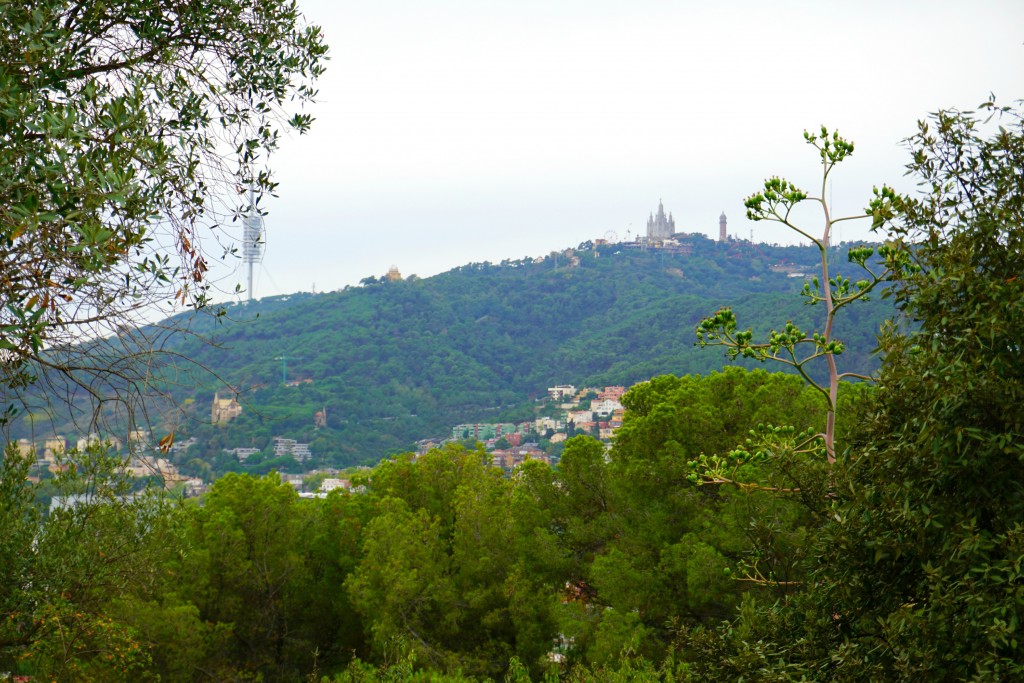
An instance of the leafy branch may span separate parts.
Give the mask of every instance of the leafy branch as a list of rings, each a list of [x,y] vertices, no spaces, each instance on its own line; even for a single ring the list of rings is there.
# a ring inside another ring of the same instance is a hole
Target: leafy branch
[[[902,250],[892,245],[852,247],[847,260],[861,271],[856,280],[830,272],[828,249],[832,226],[840,221],[871,219],[873,228],[877,228],[893,218],[903,205],[904,199],[888,186],[873,189],[873,198],[862,214],[834,218],[825,199],[828,179],[833,167],[854,153],[854,144],[822,126],[819,133],[804,132],[805,141],[817,150],[822,163],[822,178],[819,196],[812,196],[786,179],[775,176],[765,181],[763,190],[748,197],[744,202],[749,220],[781,223],[812,242],[820,251],[820,273],[805,284],[801,293],[808,305],[825,304],[824,329],[807,333],[789,321],[781,330],[771,330],[766,341],[755,343],[752,329],[741,330],[733,310],[724,307],[701,322],[696,329],[697,346],[723,346],[730,361],[742,356],[762,362],[771,360],[791,367],[821,394],[826,405],[826,428],[819,436],[823,439],[829,463],[835,460],[835,417],[839,382],[845,379],[871,380],[867,376],[851,373],[839,373],[835,358],[843,353],[845,345],[834,336],[834,318],[842,308],[856,301],[866,301],[877,285],[910,268],[910,257]],[[794,209],[806,201],[817,203],[822,211],[824,227],[820,238],[792,221]],[[821,361],[827,365],[828,383],[815,381],[809,371],[809,366]]]
[[[823,437],[810,429],[800,432],[791,426],[778,426],[759,424],[756,429],[750,430],[750,438],[746,439],[744,446],[733,450],[723,455],[702,453],[696,458],[687,462],[690,472],[687,476],[688,480],[696,484],[732,485],[744,491],[764,491],[786,494],[799,494],[802,490],[796,486],[774,484],[763,479],[751,482],[754,466],[768,462],[822,454],[824,447]]]

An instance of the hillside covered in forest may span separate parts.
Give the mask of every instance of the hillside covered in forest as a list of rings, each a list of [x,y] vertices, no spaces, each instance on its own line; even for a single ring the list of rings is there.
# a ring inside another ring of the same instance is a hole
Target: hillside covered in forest
[[[320,294],[300,293],[227,306],[220,315],[201,314],[171,322],[190,331],[172,335],[163,348],[183,358],[165,385],[174,406],[150,409],[148,417],[153,435],[173,433],[178,443],[196,438],[188,454],[178,453],[179,466],[198,459],[220,472],[239,467],[224,449],[261,449],[245,469],[290,468],[272,456],[273,436],[310,444],[313,465],[343,466],[374,463],[389,454],[410,450],[419,439],[450,437],[453,425],[469,422],[508,422],[532,419],[549,386],[566,383],[582,386],[630,385],[663,374],[706,374],[729,363],[720,350],[696,348],[694,330],[700,320],[725,305],[734,308],[741,326],[762,335],[790,320],[808,332],[821,324],[822,306],[808,306],[798,294],[820,258],[817,248],[714,241],[692,234],[676,249],[643,249],[631,244],[586,244],[541,258],[470,264],[429,278],[365,278],[361,286]],[[881,299],[855,305],[841,319],[837,336],[851,349],[840,357],[843,369],[865,373],[875,370],[874,337],[882,321],[893,314],[892,303]],[[242,414],[222,424],[212,424],[211,405],[214,398],[237,397]],[[53,432],[72,436],[76,426],[58,419]]]
[[[324,294],[299,294],[228,307],[226,316],[193,320],[194,336],[182,337],[175,350],[218,373],[199,391],[182,390],[175,395],[193,407],[192,419],[177,427],[181,438],[195,434],[210,453],[232,446],[264,447],[273,435],[309,442],[315,455],[334,465],[377,462],[383,455],[410,448],[416,439],[449,435],[451,426],[463,422],[531,419],[534,403],[552,384],[629,385],[662,374],[706,374],[728,362],[718,350],[694,348],[694,327],[720,306],[733,306],[742,325],[762,334],[791,320],[808,331],[822,315],[821,306],[806,306],[798,294],[819,255],[812,247],[774,247],[743,242],[718,243],[694,234],[690,254],[589,244],[541,259],[472,264],[432,277],[395,280],[367,278],[362,286]],[[871,355],[878,326],[894,312],[887,301],[872,301],[849,310],[837,335],[853,350],[840,358],[846,369],[869,373],[877,364]],[[226,426],[210,426],[209,408],[215,392],[222,395],[236,391],[244,412]],[[326,408],[326,425],[317,429],[313,414]]]

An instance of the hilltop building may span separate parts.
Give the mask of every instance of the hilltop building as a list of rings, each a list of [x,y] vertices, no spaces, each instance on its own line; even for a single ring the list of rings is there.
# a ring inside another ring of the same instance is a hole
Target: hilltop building
[[[719,242],[727,242],[727,219],[726,215],[723,210],[719,218]]]
[[[233,395],[230,399],[219,399],[219,393],[215,393],[211,410],[211,423],[218,425],[223,425],[239,416],[242,411],[242,406]]]
[[[651,214],[647,223],[647,240],[650,242],[662,241],[670,239],[675,232],[675,223],[673,218],[671,212],[666,216],[663,205],[660,199],[657,214]]]
[[[389,282],[401,281],[402,277],[398,268],[394,265],[392,265],[387,272],[386,276],[386,280]]]

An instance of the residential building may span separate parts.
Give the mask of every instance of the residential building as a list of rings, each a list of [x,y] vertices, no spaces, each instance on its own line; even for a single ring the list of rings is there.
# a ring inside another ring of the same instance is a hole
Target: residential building
[[[467,423],[454,426],[452,430],[452,439],[457,440],[472,438],[479,441],[486,441],[490,439],[495,439],[529,429],[529,422],[518,425],[511,423],[503,423],[487,424],[475,423],[471,424]]]
[[[327,478],[322,481],[320,488],[320,492],[329,492],[339,488],[345,490],[351,489],[351,483],[349,479],[331,478]]]
[[[295,440],[281,437],[273,437],[275,457],[292,456],[297,462],[305,462],[313,458],[308,444],[300,443]]]
[[[441,443],[438,439],[423,439],[416,442],[416,455],[423,455],[433,449],[440,447]]]
[[[136,429],[128,432],[128,443],[132,446],[139,445],[146,446],[152,436],[149,430],[141,429]]]
[[[524,462],[528,460],[538,460],[550,465],[550,457],[535,445],[529,444],[519,447],[493,451],[491,455],[493,466],[500,467],[506,471],[510,471]]]
[[[50,462],[54,462],[57,457],[65,452],[67,448],[67,444],[66,439],[62,436],[55,436],[44,441],[44,449],[43,456],[46,461]]]
[[[549,395],[552,399],[557,401],[566,398],[571,398],[575,396],[577,392],[576,386],[571,385],[556,385],[558,386],[548,388],[547,390]]]
[[[313,458],[308,444],[300,443],[296,443],[292,448],[292,457],[299,463],[307,462]]]
[[[574,411],[566,413],[566,422],[571,422],[575,423],[576,427],[579,428],[581,423],[590,422],[593,420],[593,411],[589,410],[582,410],[580,411]]]
[[[77,439],[77,448],[80,452],[84,452],[91,446],[105,446],[114,451],[120,451],[122,446],[121,440],[116,437],[102,437],[95,433],[90,433],[88,436]]]
[[[304,475],[298,474],[279,473],[279,475],[281,482],[291,485],[296,491],[301,491],[304,486]]]
[[[196,444],[198,441],[196,437],[191,437],[182,441],[176,441],[170,445],[169,450],[171,453],[178,454],[188,450],[191,446]]]
[[[556,431],[563,428],[565,424],[550,417],[542,417],[534,420],[534,431],[543,435],[549,429]]]
[[[620,399],[627,389],[623,386],[609,386],[604,388],[598,395],[598,400],[616,400]]]
[[[195,477],[184,480],[184,485],[185,487],[184,492],[185,497],[195,497],[206,493],[210,489],[201,478]]]
[[[124,468],[125,473],[137,478],[151,476],[163,479],[166,484],[186,479],[179,474],[177,468],[164,457],[135,456],[130,460],[128,466]]]
[[[223,452],[234,455],[238,458],[239,462],[243,463],[251,456],[261,452],[261,449],[252,447],[238,447],[231,449],[223,449]]]
[[[596,414],[601,415],[609,415],[614,413],[615,411],[624,409],[619,401],[614,399],[604,399],[602,400],[596,400],[591,402],[591,411]]]
[[[275,457],[280,457],[292,454],[292,450],[297,443],[297,440],[280,437],[273,437],[274,447],[274,453]]]

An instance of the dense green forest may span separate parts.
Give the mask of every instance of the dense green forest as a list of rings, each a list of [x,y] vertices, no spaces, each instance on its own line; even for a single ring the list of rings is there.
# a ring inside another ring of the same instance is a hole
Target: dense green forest
[[[411,449],[417,439],[449,437],[452,426],[463,422],[527,421],[550,385],[568,383],[580,386],[630,385],[660,374],[706,373],[723,365],[723,355],[694,348],[693,329],[702,318],[721,306],[732,306],[743,324],[762,334],[790,319],[805,329],[821,326],[821,309],[807,306],[796,296],[806,280],[781,271],[780,264],[810,277],[821,258],[816,248],[712,241],[698,234],[686,237],[693,250],[688,256],[661,249],[629,249],[625,244],[587,245],[542,259],[472,264],[429,278],[409,277],[398,282],[368,277],[365,285],[325,294],[298,294],[227,307],[223,316],[199,315],[188,321],[191,334],[174,333],[162,347],[189,360],[176,364],[167,385],[173,408],[155,404],[148,416],[160,436],[173,432],[179,441],[195,436],[199,443],[177,459],[185,471],[206,474],[244,468],[222,448],[251,447],[269,450],[272,435],[309,443],[317,465],[373,464],[386,455]],[[852,308],[835,333],[850,349],[842,358],[843,368],[867,374],[877,369],[874,339],[883,321],[895,314],[891,303],[877,299]],[[226,426],[210,425],[210,405],[215,393],[230,395],[237,390],[244,413]],[[297,466],[265,454],[248,460],[246,470],[257,472]],[[14,437],[46,431],[35,414],[16,426]],[[326,427],[315,428],[313,414],[326,407]],[[75,426],[65,421],[55,426],[55,433],[74,433]],[[845,259],[846,245],[831,250]]]
[[[404,662],[473,677],[503,677],[515,662],[531,675],[615,667],[624,650],[661,666],[682,627],[712,627],[756,594],[772,598],[780,589],[743,586],[726,573],[742,565],[763,534],[775,543],[774,571],[789,581],[803,576],[799,549],[811,520],[799,502],[692,485],[686,460],[698,453],[726,451],[761,421],[821,429],[820,399],[797,376],[735,368],[701,378],[664,376],[638,385],[624,397],[629,416],[608,458],[602,443],[586,436],[570,439],[557,470],[533,461],[507,479],[483,452],[452,445],[417,458],[407,454],[384,461],[361,478],[365,494],[334,492],[324,499],[304,500],[277,478],[230,474],[217,481],[200,506],[147,495],[120,506],[110,504],[124,484],[95,457],[93,474],[110,492],[105,505],[76,507],[50,514],[51,537],[40,553],[17,554],[18,532],[35,521],[7,517],[5,567],[23,578],[53,569],[46,582],[28,581],[6,595],[0,637],[10,657],[25,652],[34,669],[62,680],[244,679],[259,672],[265,680],[296,680],[315,668],[324,674],[355,675],[365,663]],[[8,487],[25,481],[18,459],[6,458],[2,475]],[[856,406],[868,396],[854,386],[843,398],[843,405]],[[7,658],[0,665],[16,671],[18,658]],[[42,599],[47,605],[38,613],[29,607]],[[76,480],[67,476],[59,485],[73,487]]]

